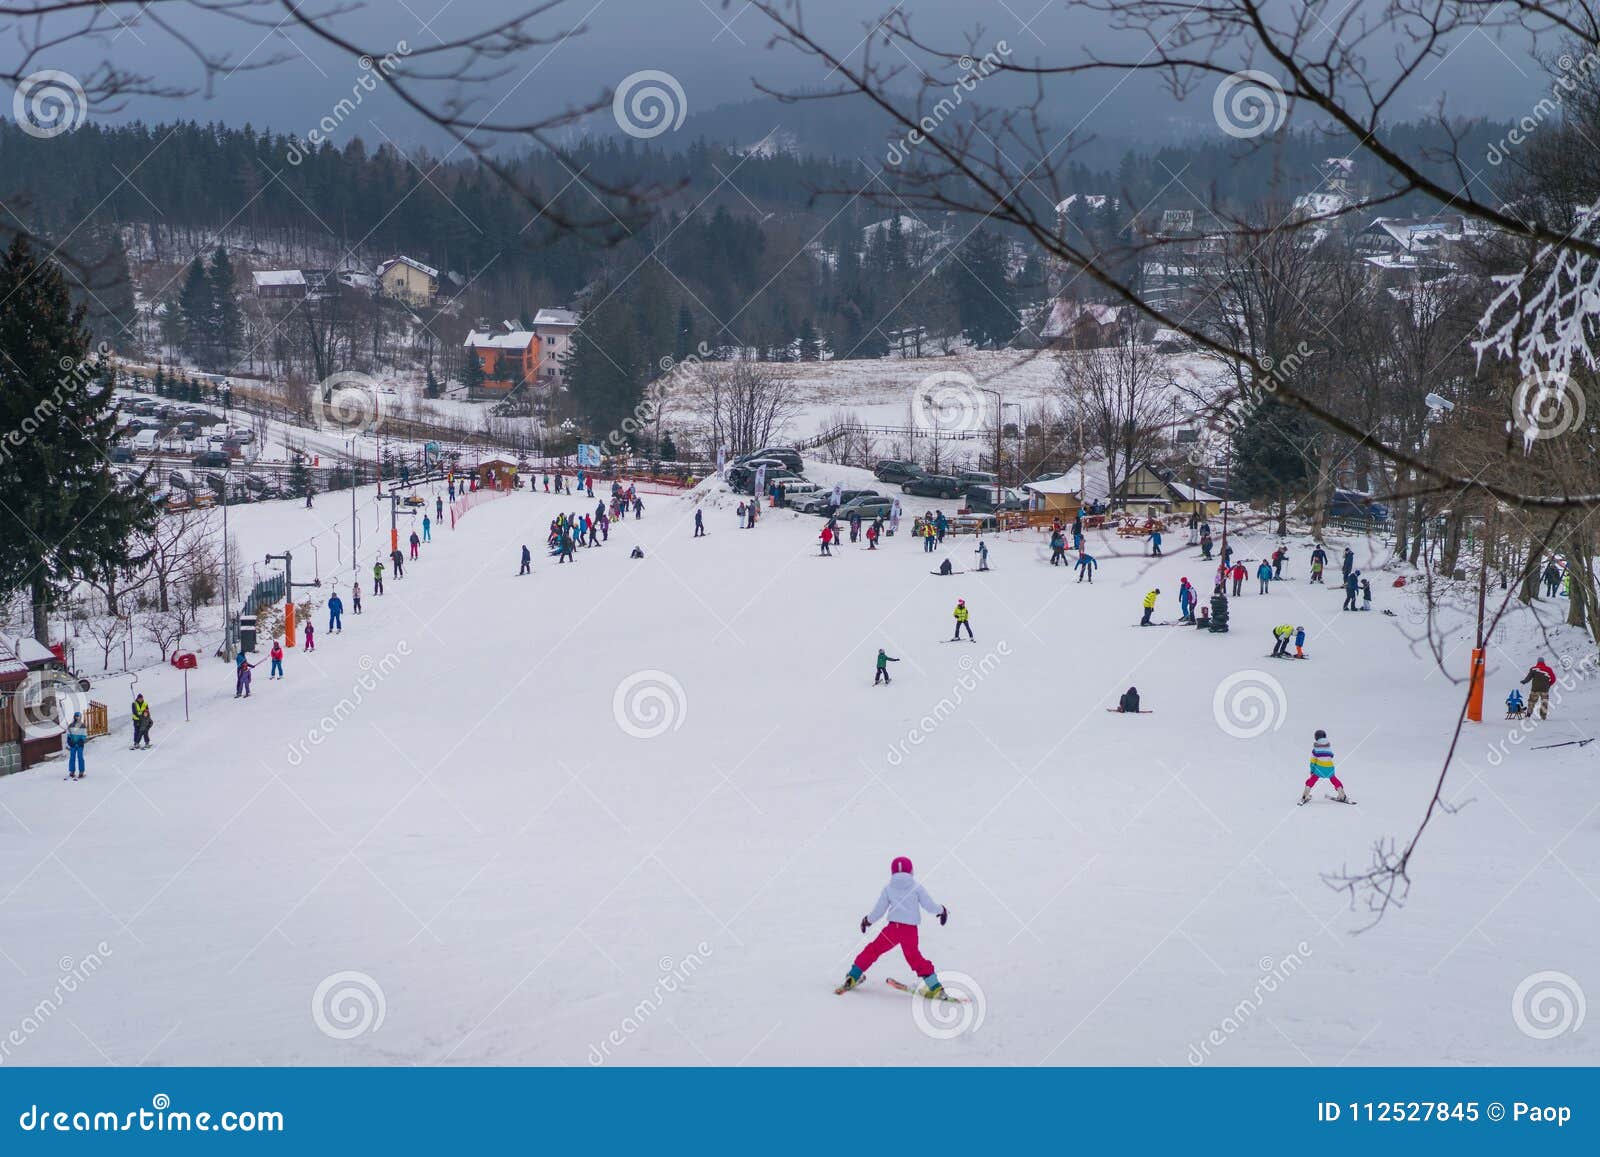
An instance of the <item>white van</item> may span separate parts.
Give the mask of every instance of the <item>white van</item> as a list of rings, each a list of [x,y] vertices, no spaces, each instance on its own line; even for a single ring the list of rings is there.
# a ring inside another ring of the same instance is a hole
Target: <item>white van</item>
[[[147,428],[139,431],[134,437],[131,444],[136,452],[149,453],[154,452],[159,444],[160,433],[157,429]]]

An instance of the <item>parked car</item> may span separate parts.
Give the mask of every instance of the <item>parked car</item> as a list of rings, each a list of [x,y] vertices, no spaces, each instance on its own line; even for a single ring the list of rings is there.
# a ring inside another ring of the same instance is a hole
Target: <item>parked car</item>
[[[831,490],[827,490],[817,487],[814,491],[797,495],[786,500],[788,507],[802,513],[817,514],[824,514],[831,505]]]
[[[119,444],[112,447],[110,453],[110,459],[112,463],[131,463],[135,461],[135,455],[133,447],[127,444]]]
[[[964,494],[965,488],[958,478],[946,475],[925,474],[903,484],[902,489],[905,494],[946,499],[956,499]]]
[[[1000,529],[998,518],[992,513],[970,513],[955,516],[950,523],[949,533],[956,534],[981,533],[987,534],[996,532]]]
[[[880,481],[888,483],[902,484],[923,475],[925,471],[913,462],[897,460],[883,460],[874,465],[874,475]]]
[[[1000,483],[998,477],[993,473],[978,471],[964,471],[957,475],[963,486],[969,489],[975,486],[986,486],[992,489]]]
[[[760,459],[772,459],[777,461],[785,468],[802,475],[804,471],[803,459],[798,451],[790,447],[765,447],[735,459],[735,464],[742,464]]]
[[[800,477],[787,479],[783,482],[786,503],[792,506],[798,497],[820,493],[824,489],[817,483]]]
[[[1385,504],[1374,501],[1370,496],[1357,491],[1342,489],[1335,489],[1329,504],[1329,513],[1330,517],[1385,523],[1389,521],[1390,511]]]
[[[146,428],[139,431],[132,440],[131,445],[136,451],[149,453],[155,451],[159,442],[159,431],[153,428]]]
[[[209,449],[196,453],[192,459],[192,465],[197,468],[208,468],[227,467],[231,462],[231,457],[226,451]]]
[[[876,518],[889,518],[894,504],[894,499],[881,496],[860,496],[844,503],[833,512],[834,516],[842,521],[858,514],[864,522],[869,522]]]
[[[169,473],[168,482],[173,489],[191,492],[195,489],[195,483],[187,473],[182,470],[174,470]]]
[[[976,513],[991,513],[997,511],[1008,511],[1027,510],[1030,504],[1026,496],[1020,491],[1014,488],[1002,488],[1000,492],[1000,500],[996,502],[996,492],[993,486],[970,486],[967,491],[967,504],[969,509]]]

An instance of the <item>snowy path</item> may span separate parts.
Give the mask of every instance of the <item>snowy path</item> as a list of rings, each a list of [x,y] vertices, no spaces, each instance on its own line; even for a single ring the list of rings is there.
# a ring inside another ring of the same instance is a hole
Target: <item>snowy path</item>
[[[1367,862],[1374,839],[1409,834],[1429,792],[1462,694],[1400,635],[1405,618],[1338,614],[1339,594],[1297,582],[1235,601],[1232,635],[1134,627],[1143,591],[1163,587],[1157,618],[1174,618],[1179,575],[1208,586],[1194,558],[1114,558],[1108,543],[1092,589],[1041,563],[1033,543],[993,543],[994,572],[941,579],[906,539],[816,559],[817,520],[776,513],[743,532],[726,506],[707,506],[708,538],[689,538],[689,504],[660,497],[572,566],[555,566],[539,548],[550,517],[594,504],[520,493],[474,510],[336,636],[290,655],[282,684],[259,669],[250,701],[234,702],[229,673],[208,659],[192,684],[194,722],[182,725],[181,684],[165,669],[141,678],[158,718],[154,750],[128,752],[124,733],[90,745],[90,779],[67,785],[59,763],[0,780],[0,1037],[22,1025],[5,1063],[805,1063],[1193,1064],[1197,1047],[1218,1064],[1597,1063],[1593,1032],[1535,1040],[1513,1022],[1511,994],[1530,973],[1560,970],[1600,994],[1600,832],[1590,747],[1483,757],[1507,726],[1495,720],[1469,732],[1453,784],[1472,805],[1438,820],[1423,847],[1411,903],[1369,932],[1320,875]],[[910,977],[898,955],[879,962],[862,993],[830,993],[863,940],[855,928],[900,853],[953,916],[923,928],[923,947],[944,974],[968,973],[981,988],[982,1026],[948,1040],[918,1029],[925,1006],[887,990],[883,976]],[[312,996],[327,977],[362,972],[383,991],[383,1023],[344,1041],[319,1029]],[[1283,690],[1264,735],[1230,738],[1213,717],[1213,692],[1229,675],[1266,668]],[[1295,806],[1314,727],[1327,728],[1356,807]],[[1587,685],[1570,695],[1538,743],[1600,725],[1600,697]],[[1267,631],[1280,620],[1306,623],[1313,662],[1271,664]],[[278,549],[290,511],[241,516],[244,552]],[[619,686],[640,672],[664,717],[624,704],[631,736],[613,710]],[[58,960],[78,960],[106,944],[100,968],[56,1000]],[[1490,679],[1491,707],[1531,659],[1529,646],[1515,646]],[[977,644],[946,645],[956,596],[969,600]],[[1104,711],[1133,682],[1156,713],[1130,719]],[[877,646],[901,658],[889,689],[869,685]],[[515,575],[521,542],[535,549],[535,574]]]

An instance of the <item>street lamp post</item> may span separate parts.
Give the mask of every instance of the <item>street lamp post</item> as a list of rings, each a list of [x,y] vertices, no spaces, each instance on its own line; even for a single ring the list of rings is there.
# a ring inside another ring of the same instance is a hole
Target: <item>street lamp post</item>
[[[231,582],[231,561],[228,522],[229,493],[231,489],[231,461],[223,470],[224,485],[222,496],[224,532],[224,566],[222,599],[224,608],[225,624],[224,657],[226,661],[232,662],[235,656],[234,643],[235,639],[234,618],[230,594]]]
[[[1000,391],[983,387],[978,387],[981,392],[992,395],[995,399],[995,454],[994,461],[996,481],[995,490],[995,503],[997,510],[1001,502],[1001,465],[1004,403]]]

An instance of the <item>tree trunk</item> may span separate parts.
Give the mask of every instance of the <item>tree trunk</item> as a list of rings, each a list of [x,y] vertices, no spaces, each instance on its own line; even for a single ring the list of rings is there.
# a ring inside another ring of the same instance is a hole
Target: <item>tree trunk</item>
[[[1446,577],[1454,577],[1460,554],[1463,520],[1462,513],[1453,510],[1447,518],[1445,533],[1441,546],[1441,554],[1439,572]]]
[[[1568,625],[1582,628],[1586,626],[1592,617],[1589,613],[1591,603],[1595,598],[1592,559],[1581,530],[1572,533],[1568,538],[1568,573],[1569,598]]]
[[[1524,605],[1530,605],[1538,593],[1542,567],[1537,538],[1530,538],[1527,556],[1524,561],[1519,581],[1519,590],[1518,599]]]
[[[32,608],[33,637],[42,645],[49,646],[49,586],[43,575],[36,575],[30,584]]]
[[[1280,537],[1287,537],[1287,521],[1288,503],[1287,499],[1281,499],[1279,505],[1277,527],[1276,533]]]
[[[1321,438],[1318,444],[1316,474],[1311,521],[1311,532],[1314,539],[1321,540],[1331,499],[1333,478],[1332,449],[1326,444],[1332,439]],[[1278,533],[1285,533],[1285,528]]]

